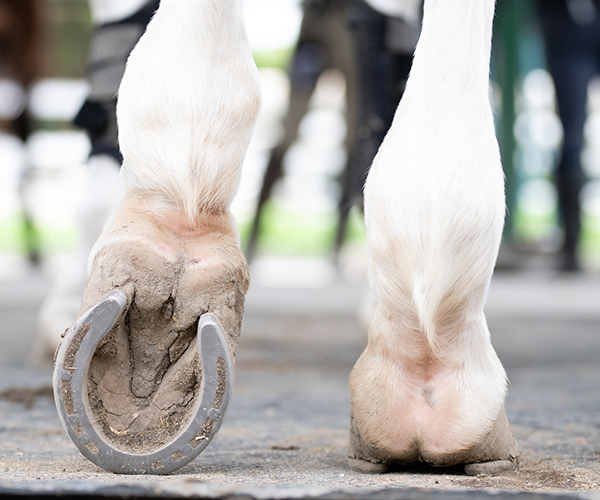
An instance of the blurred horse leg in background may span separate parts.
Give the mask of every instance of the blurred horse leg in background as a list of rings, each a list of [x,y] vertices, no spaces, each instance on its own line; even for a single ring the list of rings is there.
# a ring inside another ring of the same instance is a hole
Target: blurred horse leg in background
[[[342,247],[348,214],[351,207],[357,205],[363,207],[363,190],[367,174],[373,160],[391,125],[395,111],[403,94],[412,63],[413,53],[419,36],[420,26],[418,20],[387,15],[372,8],[363,0],[348,0],[346,14],[356,68],[356,104],[357,122],[356,127],[349,129],[350,139],[349,158],[343,181],[343,193],[340,202],[340,222],[336,239],[336,252]]]
[[[413,52],[419,33],[419,24],[412,20],[388,16],[374,10],[362,0],[343,2],[339,0],[308,0],[303,3],[303,22],[289,72],[291,86],[288,111],[284,124],[285,134],[281,143],[272,151],[264,176],[246,252],[249,260],[255,255],[263,206],[269,198],[274,184],[283,175],[282,162],[286,153],[297,137],[300,123],[308,109],[308,104],[320,76],[326,69],[336,68],[344,75],[346,82],[346,110],[347,132],[345,143],[347,154],[346,166],[340,180],[341,196],[338,205],[338,223],[333,252],[336,258],[343,244],[350,209],[355,205],[362,207],[362,192],[368,169],[391,123],[395,109],[402,95],[411,65]]]
[[[75,119],[75,124],[88,132],[91,142],[91,151],[88,163],[89,176],[76,219],[81,240],[76,257],[56,278],[51,290],[40,309],[38,321],[39,331],[31,353],[31,360],[38,364],[51,364],[54,352],[66,327],[74,322],[80,306],[87,279],[87,260],[93,245],[99,236],[107,219],[122,199],[123,189],[119,175],[122,159],[118,144],[116,116],[116,96],[129,54],[141,36],[158,5],[159,0],[134,0],[127,2],[116,0],[112,2],[90,2],[95,28],[91,38],[86,75],[90,88],[89,95]]]
[[[40,73],[39,41],[40,31],[40,0],[0,0],[0,129],[16,136],[25,144],[34,127],[27,109],[27,95],[30,86]],[[27,194],[30,177],[30,167],[25,160],[21,167],[18,190],[21,203],[23,240],[29,262],[34,265],[38,265],[40,260],[39,236],[27,203]]]
[[[580,262],[577,254],[581,225],[580,195],[587,178],[581,164],[581,154],[584,143],[584,128],[587,112],[587,94],[588,86],[593,77],[600,73],[600,15],[598,4],[590,0],[547,0],[539,3],[539,14],[545,42],[548,67],[554,80],[559,114],[564,130],[564,139],[561,157],[555,172],[555,180],[558,193],[560,223],[564,232],[561,254],[560,268],[566,271],[580,271]]]
[[[290,87],[289,105],[284,124],[284,135],[279,145],[272,150],[265,172],[245,253],[249,261],[254,257],[261,228],[260,224],[262,212],[265,203],[270,197],[273,186],[283,175],[282,163],[285,155],[297,137],[300,124],[308,110],[309,102],[319,79],[325,70],[335,68],[342,73],[346,81],[346,115],[348,126],[346,149],[349,149],[349,139],[354,135],[355,123],[356,90],[355,85],[356,77],[349,35],[346,28],[344,6],[342,0],[308,0],[303,3],[303,18],[299,37],[289,69]]]

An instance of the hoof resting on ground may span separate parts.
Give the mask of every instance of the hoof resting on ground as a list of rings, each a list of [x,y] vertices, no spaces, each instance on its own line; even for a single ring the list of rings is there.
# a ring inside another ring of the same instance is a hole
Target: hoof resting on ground
[[[464,464],[464,472],[468,475],[493,475],[502,473],[516,468],[521,451],[509,426],[504,409],[503,408],[494,425],[480,442],[461,452],[442,453],[432,454],[420,449],[416,444],[408,450],[404,450],[394,453],[388,450],[381,450],[375,444],[369,443],[362,437],[354,420],[351,421],[350,438],[348,452],[348,466],[355,471],[366,473],[384,473],[393,468],[399,466],[422,463],[436,467],[449,467]]]

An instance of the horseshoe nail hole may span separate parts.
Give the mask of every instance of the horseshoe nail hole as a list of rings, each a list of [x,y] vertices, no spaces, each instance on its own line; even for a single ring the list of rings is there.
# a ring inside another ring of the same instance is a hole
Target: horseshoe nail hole
[[[77,436],[79,436],[83,434],[84,432],[82,427],[80,423],[73,425],[72,427]]]
[[[178,461],[185,457],[185,454],[181,451],[180,450],[178,451],[172,455],[173,462],[174,461]]]
[[[189,441],[189,445],[190,445],[194,448],[195,448],[204,441],[209,439],[204,435],[202,435],[203,429],[200,430],[198,434],[193,439]]]
[[[98,449],[94,443],[90,442],[91,443],[86,444],[86,446],[91,452],[95,454],[98,453]]]
[[[161,461],[158,461],[151,464],[151,466],[152,469],[159,469],[165,466],[163,464]]]
[[[75,415],[76,412],[73,399],[73,395],[71,385],[71,381],[66,381],[62,380],[60,385],[61,391],[61,397],[65,411],[68,416]]]

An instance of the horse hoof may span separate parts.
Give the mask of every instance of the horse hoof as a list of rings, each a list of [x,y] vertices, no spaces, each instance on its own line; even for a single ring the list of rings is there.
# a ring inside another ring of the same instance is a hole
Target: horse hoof
[[[489,475],[496,475],[516,469],[518,465],[517,459],[513,460],[499,460],[487,462],[467,464],[464,467],[465,474],[470,476]]]
[[[127,474],[166,474],[177,470],[197,457],[208,445],[218,431],[227,412],[233,391],[234,375],[232,356],[221,326],[217,317],[209,313],[203,314],[198,321],[198,355],[202,362],[202,379],[196,404],[181,431],[172,441],[154,450],[145,450],[141,453],[133,453],[131,449],[124,450],[108,437],[92,411],[88,387],[88,374],[91,360],[100,342],[122,321],[128,300],[125,294],[115,290],[104,300],[87,311],[68,332],[57,354],[54,370],[53,385],[57,410],[64,429],[83,455],[96,465],[111,472]]]

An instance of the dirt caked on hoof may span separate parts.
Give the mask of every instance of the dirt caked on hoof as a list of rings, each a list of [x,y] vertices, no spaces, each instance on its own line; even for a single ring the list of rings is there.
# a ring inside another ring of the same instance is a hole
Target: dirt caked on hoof
[[[197,455],[196,448],[205,447],[225,413],[224,402],[226,388],[233,383],[233,361],[239,339],[244,299],[249,280],[247,265],[235,238],[226,231],[204,231],[190,232],[183,236],[135,213],[127,218],[138,219],[136,225],[120,224],[96,254],[81,311],[85,317],[96,304],[103,304],[111,291],[117,291],[124,301],[122,312],[105,335],[98,339],[91,357],[86,385],[85,406],[91,423],[110,453],[154,457],[147,470],[126,466],[110,467],[94,462],[117,472],[169,472],[182,466]],[[90,326],[75,324],[76,338],[71,341],[63,366],[75,355]],[[195,425],[197,431],[184,437],[181,449],[170,446]],[[59,391],[69,415],[69,396],[62,387]],[[209,382],[215,386],[209,402],[204,400]],[[207,405],[204,420],[197,423],[199,407]],[[218,353],[208,357],[209,366],[204,366],[206,347]],[[211,332],[205,333],[205,317],[210,319]]]

